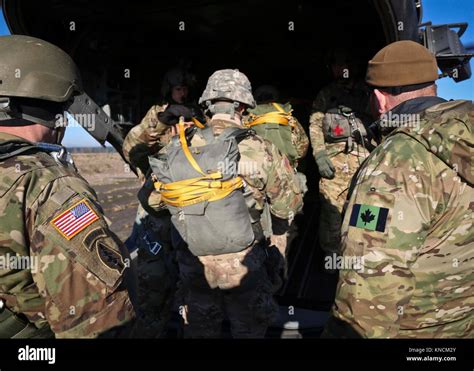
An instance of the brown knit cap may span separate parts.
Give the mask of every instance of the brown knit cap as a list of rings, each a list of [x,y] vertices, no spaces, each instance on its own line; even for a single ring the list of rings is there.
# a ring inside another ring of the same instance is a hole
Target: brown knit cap
[[[420,44],[413,41],[405,40],[392,43],[386,46],[377,53],[368,63],[368,67],[366,77],[366,83],[376,87],[393,87],[411,85],[425,83],[437,80],[438,76],[438,69],[435,56],[430,51]]]

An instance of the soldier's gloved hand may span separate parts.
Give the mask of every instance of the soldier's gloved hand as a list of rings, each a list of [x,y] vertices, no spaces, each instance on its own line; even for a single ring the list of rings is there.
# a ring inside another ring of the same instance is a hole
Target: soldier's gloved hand
[[[203,112],[200,107],[196,104],[187,104],[186,107],[188,107],[192,112],[193,117],[198,120],[201,124],[205,124],[206,122],[206,118]]]
[[[171,126],[176,125],[179,121],[179,117],[183,116],[185,122],[190,122],[193,116],[193,111],[185,105],[176,104],[172,104],[167,107],[165,111],[159,113],[158,118],[163,124]]]
[[[335,168],[328,156],[326,150],[322,150],[316,153],[315,154],[315,158],[318,169],[321,176],[322,177],[328,179],[333,179],[335,175]]]
[[[273,235],[284,235],[289,231],[290,227],[290,223],[288,219],[284,219],[276,216],[273,214],[269,214],[271,215],[272,229]]]

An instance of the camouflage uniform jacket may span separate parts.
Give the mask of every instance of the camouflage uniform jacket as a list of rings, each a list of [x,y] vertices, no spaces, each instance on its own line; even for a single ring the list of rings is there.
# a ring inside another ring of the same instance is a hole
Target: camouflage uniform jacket
[[[473,146],[474,122],[473,104],[469,101],[455,101],[439,103],[440,99],[431,97],[436,102],[413,117],[406,127],[398,128],[373,152],[360,169],[351,194],[342,229],[342,246],[345,259],[362,257],[362,269],[341,270],[333,313],[336,318],[345,321],[363,337],[424,337],[473,337],[474,301],[474,231],[472,227],[474,206]],[[408,101],[398,107],[398,112],[404,112],[402,108]]]
[[[333,156],[344,151],[345,147],[345,142],[339,143],[325,143],[323,127],[323,119],[326,112],[332,108],[337,108],[340,104],[351,108],[359,119],[366,124],[370,123],[370,116],[369,93],[364,83],[360,81],[349,80],[335,80],[325,87],[321,89],[313,103],[309,129],[312,148],[313,148],[313,154],[323,150],[327,150],[329,157]],[[361,156],[365,157],[369,153],[360,148]],[[354,154],[358,154],[353,150]]]
[[[123,147],[124,155],[129,162],[138,167],[145,174],[149,168],[148,161],[148,156],[158,153],[158,151],[168,143],[171,137],[171,131],[170,127],[160,122],[158,118],[158,114],[166,109],[167,105],[154,105],[149,110],[141,122],[130,130],[124,141]]]
[[[75,170],[57,163],[50,154],[42,151],[32,150],[0,160],[0,256],[3,267],[0,277],[0,296],[12,312],[23,315],[38,328],[49,326],[57,338],[95,337],[114,327],[125,324],[134,317],[133,308],[125,286],[124,271],[126,267],[121,244],[109,229],[104,219],[95,193],[83,178],[78,175]],[[23,139],[8,134],[0,133],[0,149],[3,154],[9,153],[8,146],[33,145]],[[30,269],[20,269],[8,264],[12,256],[29,257]],[[65,221],[57,221],[63,216],[73,213],[81,221],[69,230],[65,223],[69,223],[71,216]]]
[[[309,140],[307,135],[303,127],[295,116],[290,116],[289,120],[289,124],[292,128],[291,133],[291,143],[294,147],[297,155],[296,160],[299,160],[305,157],[309,146]],[[259,104],[256,108],[247,110],[248,112],[257,115],[263,114],[276,111],[275,107],[271,104]],[[290,103],[280,105],[286,112],[290,112],[292,108]],[[251,121],[251,116],[246,116],[245,119],[246,123]]]
[[[159,121],[158,114],[167,108],[168,104],[162,105],[155,105],[151,107],[140,123],[131,129],[124,140],[123,149],[125,157],[130,163],[138,167],[144,175],[149,170],[148,156],[158,153],[161,148],[168,144],[172,136],[171,127]]]

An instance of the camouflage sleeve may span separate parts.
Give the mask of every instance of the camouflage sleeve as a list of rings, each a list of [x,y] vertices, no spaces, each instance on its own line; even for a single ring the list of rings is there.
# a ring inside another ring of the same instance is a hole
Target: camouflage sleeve
[[[148,167],[147,162],[148,156],[156,153],[169,141],[170,131],[170,127],[161,123],[158,119],[158,113],[159,113],[165,110],[166,106],[155,105],[150,108],[146,115],[139,124],[130,130],[124,141],[123,147],[124,155],[129,162],[143,170]]]
[[[399,331],[399,322],[415,288],[415,278],[411,268],[416,264],[418,254],[427,237],[430,224],[433,219],[437,202],[442,199],[446,185],[441,182],[441,170],[434,169],[426,149],[419,143],[401,134],[389,138],[387,142],[377,148],[360,170],[356,185],[349,201],[342,228],[342,248],[344,261],[354,263],[353,269],[341,270],[333,312],[336,317],[348,323],[363,337],[395,337]]]
[[[291,125],[293,125],[292,136],[292,140],[295,147],[298,155],[298,159],[305,157],[309,146],[309,140],[303,127],[300,123],[296,118],[292,116],[290,120],[291,120]]]
[[[313,150],[313,155],[322,150],[326,150],[326,143],[325,145],[322,123],[324,117],[324,113],[319,111],[311,114],[309,121],[310,121],[309,131],[311,143]]]
[[[281,154],[277,147],[271,143],[265,140],[266,146],[265,153],[266,155],[263,164],[263,173],[265,185],[265,191],[270,207],[271,214],[283,219],[293,219],[295,214],[300,211],[303,205],[303,196],[298,186],[295,173],[287,157]]]
[[[326,94],[323,88],[318,94],[312,105],[312,113],[309,120],[310,122],[309,131],[311,143],[313,150],[313,155],[318,152],[326,149],[322,124],[323,118],[327,109]]]
[[[128,267],[125,248],[109,229],[103,217],[94,192],[83,179],[67,176],[55,180],[49,183],[38,196],[27,205],[26,220],[32,256],[38,258],[38,270],[32,274],[41,296],[45,299],[45,317],[57,338],[86,338],[99,336],[114,328],[127,324],[134,318],[134,312],[124,278]]]

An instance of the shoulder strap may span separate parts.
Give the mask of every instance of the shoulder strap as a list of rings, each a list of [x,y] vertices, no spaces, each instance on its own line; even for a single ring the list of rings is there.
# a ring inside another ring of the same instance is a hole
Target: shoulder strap
[[[234,139],[239,143],[246,138],[250,136],[255,135],[255,131],[251,129],[245,128],[230,127],[223,130],[223,131],[217,138],[216,136],[216,140],[223,141],[230,139]]]
[[[184,134],[187,141],[189,142],[193,137],[199,129],[198,128],[194,126],[195,127],[187,128],[186,127],[185,132]],[[181,142],[180,135],[176,135],[171,138],[171,142],[172,146],[181,146]]]
[[[13,150],[6,153],[4,153],[0,154],[0,160],[4,160],[15,156],[33,149],[40,150],[39,148],[33,145],[16,145],[12,143],[12,145],[11,146]]]
[[[287,113],[281,106],[280,104],[273,102],[272,104],[277,110],[278,111],[281,113]]]

